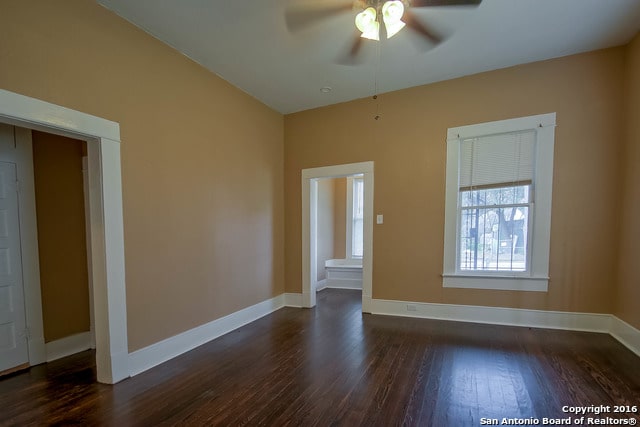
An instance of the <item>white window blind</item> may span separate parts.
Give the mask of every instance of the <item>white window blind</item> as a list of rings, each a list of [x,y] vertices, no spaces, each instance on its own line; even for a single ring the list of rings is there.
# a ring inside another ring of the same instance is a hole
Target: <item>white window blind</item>
[[[499,185],[516,183],[523,184],[533,183],[535,164],[535,147],[536,135],[535,131],[525,131],[491,135],[461,140],[460,152],[459,188],[464,189],[493,187]]]

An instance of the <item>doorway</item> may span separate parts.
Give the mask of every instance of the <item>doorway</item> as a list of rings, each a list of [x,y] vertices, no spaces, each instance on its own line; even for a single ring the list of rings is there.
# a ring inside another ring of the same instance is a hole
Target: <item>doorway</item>
[[[92,282],[94,291],[93,303],[95,314],[96,360],[98,382],[114,384],[129,376],[126,316],[126,301],[124,271],[124,245],[122,207],[122,191],[120,161],[120,131],[117,123],[4,90],[0,90],[0,123],[79,139],[87,142],[91,247]],[[46,358],[42,333],[42,313],[35,309],[39,299],[37,269],[23,265],[27,329],[29,333],[28,342],[29,361],[32,365],[43,363]],[[23,259],[37,258],[37,241],[27,233],[21,233]]]
[[[86,227],[88,221],[82,173],[82,157],[86,150],[86,143],[77,140],[0,123],[0,374],[29,366],[28,341],[43,337],[45,341],[45,353],[47,362],[95,347],[92,334],[90,294],[91,288],[87,273],[88,269]],[[30,234],[37,230],[38,259],[22,258],[21,248],[21,234]],[[41,311],[43,327],[42,334],[32,318],[27,329],[25,303],[31,304],[33,311]],[[23,266],[33,276],[26,281],[40,284],[32,290],[40,293],[39,297],[32,292],[25,298],[23,275]],[[37,217],[37,226],[32,220]]]
[[[364,193],[363,204],[362,261],[362,312],[371,312],[372,286],[373,224],[373,191],[374,175],[373,162],[356,163],[308,169],[302,171],[302,211],[303,216],[302,227],[302,306],[310,308],[316,306],[316,290],[314,285],[317,281],[318,274],[317,239],[317,205],[318,181],[322,179],[346,177],[361,175],[363,180]]]

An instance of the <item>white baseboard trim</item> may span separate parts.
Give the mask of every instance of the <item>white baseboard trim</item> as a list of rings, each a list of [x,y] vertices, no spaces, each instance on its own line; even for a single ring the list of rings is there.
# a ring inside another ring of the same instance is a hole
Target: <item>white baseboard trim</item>
[[[640,331],[612,314],[611,319],[611,327],[609,333],[616,339],[637,355],[640,356]]]
[[[92,338],[91,333],[87,331],[56,340],[45,344],[46,362],[49,362],[87,350],[92,348]]]
[[[363,311],[378,315],[387,315],[515,326],[608,333],[640,357],[640,331],[613,315],[592,313],[579,313],[493,307],[427,303],[374,299],[366,296],[363,300]],[[193,349],[199,346],[284,307],[302,308],[302,293],[285,293],[162,341],[129,354],[128,359],[129,372],[132,377]],[[47,344],[47,362],[91,348],[91,334],[87,332]],[[408,310],[409,306],[416,310]]]
[[[563,312],[495,307],[456,305],[373,299],[370,306],[372,314],[433,319],[526,327],[532,327],[605,333],[609,334],[640,357],[640,331],[617,317],[609,314]],[[410,306],[416,310],[409,310]]]
[[[610,329],[611,318],[610,314],[561,312],[497,307],[475,306],[413,302],[373,299],[371,307],[373,314],[389,315],[422,318],[505,325],[570,330],[608,333]]]
[[[362,289],[362,279],[340,278],[328,278],[326,282],[326,287],[330,288],[343,289]]]
[[[322,279],[324,280],[317,281],[314,285],[314,289],[316,289],[316,292],[320,291],[326,288],[327,286],[327,279]]]
[[[362,290],[362,281],[340,280],[334,280],[327,283],[326,288],[335,289],[343,289],[358,290]]]
[[[286,307],[290,307],[301,308],[302,306],[302,294],[300,293],[285,293],[284,296],[285,301],[285,305]]]
[[[278,296],[238,311],[154,344],[133,352],[129,354],[129,374],[133,376],[176,357],[212,340],[243,326],[275,311],[285,306],[286,294],[282,294]]]

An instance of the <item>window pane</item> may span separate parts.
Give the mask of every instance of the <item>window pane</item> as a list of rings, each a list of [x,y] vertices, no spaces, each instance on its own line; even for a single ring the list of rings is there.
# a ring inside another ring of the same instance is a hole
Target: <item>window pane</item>
[[[474,191],[468,190],[470,191],[461,191],[460,194],[461,200],[460,202],[462,207],[473,206],[477,204],[477,196],[478,191]]]
[[[359,258],[363,256],[363,229],[364,191],[364,182],[362,178],[353,180],[353,209],[351,245],[351,257]]]
[[[363,218],[354,220],[353,227],[353,232],[352,253],[352,257],[363,257]]]
[[[517,186],[495,189],[469,191],[461,195],[463,201],[472,199],[467,206],[461,209],[459,252],[459,269],[466,271],[527,271],[527,252],[529,201],[529,186]]]
[[[354,179],[354,205],[353,212],[354,218],[363,218],[363,179]]]

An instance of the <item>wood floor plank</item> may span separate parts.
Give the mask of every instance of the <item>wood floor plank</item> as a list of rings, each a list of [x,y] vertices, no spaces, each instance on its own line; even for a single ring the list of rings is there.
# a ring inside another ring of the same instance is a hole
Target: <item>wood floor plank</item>
[[[318,294],[316,309],[283,309],[114,386],[97,384],[93,352],[85,352],[0,378],[0,426],[54,425],[113,426],[385,426],[478,426],[482,418],[567,418],[563,405],[640,405],[640,359],[607,334],[511,327],[361,314],[360,292],[345,290],[325,290]],[[618,419],[621,414],[603,414]]]

